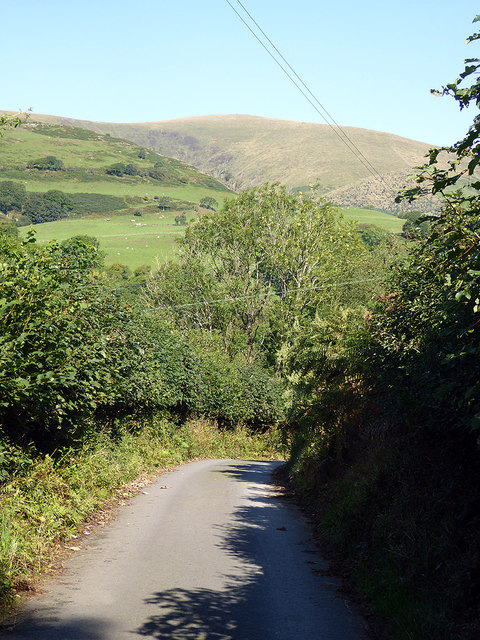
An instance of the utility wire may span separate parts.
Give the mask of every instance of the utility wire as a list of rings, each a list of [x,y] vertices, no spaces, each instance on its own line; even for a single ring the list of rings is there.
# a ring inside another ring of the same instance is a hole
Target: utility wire
[[[373,173],[377,176],[381,178],[381,176],[376,169],[365,156],[349,136],[347,132],[342,128],[314,94],[295,70],[289,63],[268,36],[255,19],[240,0],[237,0],[238,3],[249,17],[275,51],[302,85],[331,121],[333,125],[327,122],[332,129],[334,124],[348,142],[368,165]]]
[[[201,301],[174,305],[170,305],[154,307],[149,307],[149,311],[187,308],[197,306],[211,305],[220,304],[226,302],[233,302],[246,300],[276,295],[277,296],[284,295],[288,293],[304,292],[351,285],[373,282],[382,280],[384,278],[368,278],[370,279],[354,280],[337,283],[331,283],[323,285],[304,288],[298,288],[281,291],[270,291],[260,294],[256,294],[247,296],[231,297],[209,301]]]
[[[288,68],[291,72],[286,69],[270,50],[233,5],[230,0],[226,0],[227,3],[247,28],[284,73],[297,88],[320,116],[342,142],[348,148],[367,170],[370,174],[384,182],[383,178],[348,135],[345,131],[335,120],[285,58],[243,4],[240,0],[236,0],[254,24]],[[323,110],[324,114],[320,111],[319,106]],[[298,82],[294,79],[297,78]]]

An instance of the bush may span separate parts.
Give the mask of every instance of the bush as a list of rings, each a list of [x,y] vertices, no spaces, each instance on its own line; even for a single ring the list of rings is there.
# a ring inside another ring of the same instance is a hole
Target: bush
[[[27,196],[25,186],[21,183],[13,181],[2,181],[0,184],[0,211],[6,214],[12,211],[21,211],[22,206]]]
[[[120,177],[124,175],[126,170],[126,165],[123,163],[114,163],[105,169],[105,173],[109,174],[107,175],[112,175]]]
[[[50,155],[30,161],[27,165],[27,168],[31,168],[39,170],[54,171],[58,171],[64,169],[64,164],[62,160],[56,158],[55,156]]]
[[[97,419],[102,426],[115,420],[118,415],[142,416],[165,410],[184,416],[194,403],[192,381],[195,377],[196,360],[182,341],[131,304],[123,303],[94,272],[101,264],[97,240],[86,237],[72,238],[60,244],[53,242],[44,247],[38,247],[28,239],[23,243],[0,233],[0,248],[3,258],[0,270],[0,428],[15,444],[33,442],[40,451],[51,451],[61,446],[73,446],[89,437]]]
[[[240,423],[252,429],[262,431],[281,420],[283,413],[283,382],[272,377],[259,363],[248,363],[240,356],[232,360],[221,346],[219,338],[198,335],[191,338],[197,343],[194,348],[198,363],[192,409],[200,414],[218,422],[220,426],[231,428]]]
[[[33,225],[57,220],[68,216],[69,206],[63,206],[58,200],[49,198],[47,195],[33,194],[28,197],[23,208],[23,215],[27,217]]]
[[[4,234],[9,236],[18,237],[18,229],[16,225],[11,222],[7,221],[0,221],[0,234]]]

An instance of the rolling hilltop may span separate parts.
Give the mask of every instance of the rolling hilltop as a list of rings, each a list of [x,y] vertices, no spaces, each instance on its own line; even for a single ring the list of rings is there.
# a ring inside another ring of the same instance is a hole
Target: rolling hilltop
[[[34,114],[32,120],[80,127],[126,139],[191,165],[237,190],[267,182],[281,182],[291,188],[304,188],[313,183],[318,183],[322,193],[340,205],[351,206],[370,206],[397,212],[400,207],[394,203],[395,196],[414,166],[421,164],[430,145],[391,134],[352,127],[342,127],[351,140],[373,166],[381,177],[374,178],[368,170],[339,138],[333,129],[327,125],[279,120],[245,115],[208,116],[145,123],[103,123]],[[432,206],[425,202],[424,207]]]

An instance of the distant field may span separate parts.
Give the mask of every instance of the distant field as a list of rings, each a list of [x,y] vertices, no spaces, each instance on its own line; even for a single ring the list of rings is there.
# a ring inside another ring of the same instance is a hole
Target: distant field
[[[341,208],[340,210],[345,220],[354,220],[361,224],[373,224],[391,233],[401,233],[403,225],[405,221],[394,216],[378,211],[366,209],[352,208]]]
[[[66,219],[20,228],[21,235],[25,236],[28,231],[33,229],[36,234],[37,241],[41,243],[54,239],[61,241],[72,236],[83,234],[94,236],[99,239],[101,249],[106,253],[105,264],[122,263],[133,269],[141,265],[154,265],[157,258],[162,262],[174,256],[177,239],[183,235],[185,227],[175,225],[175,217],[178,213],[168,213],[164,214],[160,212],[134,217],[130,214],[112,216],[109,221],[106,217]],[[187,221],[195,217],[187,214]]]

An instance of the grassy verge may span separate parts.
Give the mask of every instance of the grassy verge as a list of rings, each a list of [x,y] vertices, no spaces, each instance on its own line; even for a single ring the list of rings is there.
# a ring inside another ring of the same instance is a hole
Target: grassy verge
[[[189,422],[179,427],[165,420],[157,420],[152,424],[143,426],[134,433],[127,430],[114,440],[105,435],[76,452],[70,450],[55,459],[49,456],[33,459],[23,452],[0,447],[0,461],[5,469],[0,490],[0,614],[6,615],[23,591],[30,590],[37,575],[51,568],[56,550],[77,535],[107,501],[133,495],[131,483],[141,476],[151,476],[180,463],[195,459],[212,457],[243,458],[279,458],[280,440],[276,432],[255,435],[240,427],[233,431],[223,432],[210,423],[198,420]]]

